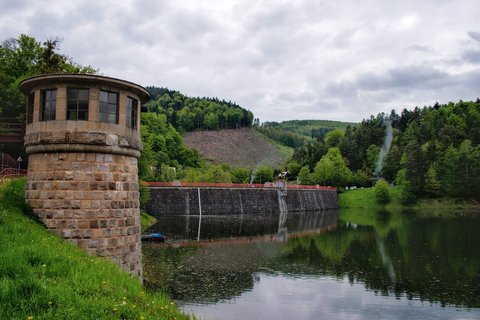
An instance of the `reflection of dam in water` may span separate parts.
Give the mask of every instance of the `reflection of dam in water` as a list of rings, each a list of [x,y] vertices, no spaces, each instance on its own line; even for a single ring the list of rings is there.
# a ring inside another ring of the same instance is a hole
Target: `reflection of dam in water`
[[[252,214],[230,215],[182,215],[162,216],[160,220],[155,225],[148,229],[148,232],[163,232],[170,240],[204,240],[227,239],[236,238],[240,240],[248,237],[248,241],[256,240],[281,241],[286,241],[288,237],[296,237],[335,228],[337,224],[338,214],[338,210],[324,210],[320,211],[297,212],[278,214]]]

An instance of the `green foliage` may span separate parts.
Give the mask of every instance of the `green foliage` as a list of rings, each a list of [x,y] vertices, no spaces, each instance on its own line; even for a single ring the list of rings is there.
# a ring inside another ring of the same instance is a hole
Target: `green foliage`
[[[401,169],[397,174],[396,180],[396,184],[399,186],[401,203],[404,205],[411,205],[417,202],[417,196],[416,192],[407,176],[407,170],[405,169]]]
[[[390,203],[391,199],[389,191],[388,181],[387,183],[384,179],[379,179],[375,185],[375,197],[378,204],[383,205]]]
[[[166,115],[162,114],[148,113],[141,114],[141,129],[142,141],[144,145],[144,150],[139,161],[139,175],[142,180],[149,181],[157,180],[158,181],[172,181],[175,177],[175,168],[188,167],[199,168],[202,164],[200,157],[196,151],[187,147],[183,142],[182,138],[173,126],[168,124]]]
[[[348,168],[338,148],[334,147],[329,149],[326,155],[322,157],[315,167],[313,174],[313,178],[314,182],[319,184],[326,185],[330,185],[343,188],[351,181],[351,172]]]
[[[337,147],[341,141],[344,136],[344,130],[342,130],[338,128],[328,132],[325,137],[325,144],[327,147],[328,148]]]
[[[382,113],[364,120],[356,126],[346,126],[344,136],[331,131],[325,139],[321,134],[316,140],[312,140],[295,149],[292,159],[301,166],[309,165],[310,170],[316,168],[313,179],[317,183],[328,183],[328,173],[332,164],[325,159],[319,165],[319,160],[326,156],[329,146],[336,145],[341,152],[349,169],[355,173],[351,181],[352,185],[360,186],[367,184],[367,179],[376,163],[384,140],[387,120],[392,125],[393,137],[392,144],[385,158],[380,172],[383,178],[390,182],[394,181],[400,172],[403,179],[400,185],[405,203],[414,203],[417,197],[432,197],[436,194],[467,199],[471,198],[480,199],[480,180],[477,178],[480,174],[480,99],[475,102],[460,102],[441,105],[437,104],[432,107],[416,108],[410,111],[405,109],[398,115],[394,110],[388,115]],[[428,169],[435,163],[435,179]],[[441,187],[437,193],[438,183]]]
[[[232,182],[230,174],[224,170],[224,168],[220,165],[216,166],[211,166],[202,177],[201,180],[202,182],[217,183],[230,183]]]
[[[274,180],[274,171],[271,167],[265,166],[260,166],[255,170],[254,174],[254,178],[252,182],[262,184],[266,182],[270,182]]]
[[[251,174],[250,175],[250,170],[246,168],[239,167],[234,169],[230,171],[232,183],[246,183],[250,182],[250,178]]]
[[[150,201],[151,197],[150,193],[150,189],[149,189],[147,184],[144,181],[140,180],[139,183],[139,197],[140,207],[142,210],[144,209],[146,204]]]
[[[429,168],[426,174],[424,188],[424,192],[427,197],[435,198],[440,196],[440,191],[441,185],[437,177],[436,173],[435,166],[432,164]]]
[[[147,88],[151,94],[151,100],[145,105],[150,112],[165,115],[166,123],[173,126],[180,132],[184,132],[200,130],[238,129],[244,127],[251,127],[253,120],[253,113],[230,101],[220,100],[217,98],[193,98],[185,96],[179,92],[170,90],[166,88],[148,87]]]
[[[154,217],[145,212],[146,211],[141,210],[140,215],[140,219],[141,229],[142,233],[144,231],[156,223],[158,220]]]
[[[366,160],[369,168],[373,171],[375,168],[376,163],[378,159],[380,151],[380,147],[374,144],[373,144],[369,146],[366,151]]]
[[[21,194],[25,187],[25,180],[14,180],[0,186],[0,214],[3,218],[0,227],[0,319],[154,319],[188,319],[165,294],[145,292],[140,281],[119,270],[117,265],[105,259],[92,256],[49,232],[42,226],[24,215],[19,205],[23,198]]]
[[[350,123],[345,122],[322,120],[289,120],[291,121],[275,122],[265,122],[260,125],[255,125],[256,129],[275,141],[287,146],[294,148],[298,148],[301,147],[315,139],[320,138],[323,142],[323,138],[331,131],[336,131],[329,142],[333,143],[329,146],[336,146],[337,135],[342,135],[346,128]],[[310,166],[313,168],[314,164]]]
[[[286,131],[276,126],[266,124],[262,124],[264,125],[254,127],[261,133],[273,140],[281,144],[292,148],[296,148],[301,146],[305,144],[309,140],[308,137],[303,136],[297,133]]]
[[[42,44],[32,37],[22,34],[17,38],[11,38],[3,42],[0,46],[0,116],[12,118],[24,119],[26,100],[25,96],[19,91],[18,86],[23,79],[33,76],[46,73],[95,73],[98,71],[89,66],[82,66],[74,62],[68,57],[57,52],[60,41],[58,38],[51,38]]]
[[[310,170],[308,166],[305,166],[301,168],[298,175],[298,183],[302,185],[308,185],[312,183],[311,175]]]
[[[358,170],[352,174],[352,179],[351,184],[352,186],[361,187],[371,187],[372,185],[372,172],[369,168],[365,167],[363,168]]]
[[[290,161],[287,166],[287,170],[289,175],[289,180],[293,180],[296,179],[302,167],[298,163],[294,161]]]

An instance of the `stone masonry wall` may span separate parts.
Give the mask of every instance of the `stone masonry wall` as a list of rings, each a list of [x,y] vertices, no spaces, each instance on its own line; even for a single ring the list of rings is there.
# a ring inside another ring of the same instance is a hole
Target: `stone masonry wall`
[[[111,154],[78,152],[64,153],[38,153],[30,155],[27,181],[26,200],[50,231],[63,237],[90,252],[113,260],[131,274],[142,277],[139,206],[137,159],[131,156]]]
[[[202,207],[202,214],[207,215],[232,214],[278,214],[281,210],[280,198],[278,189],[236,188],[208,188],[200,187],[200,195]],[[146,207],[147,212],[160,219],[162,215],[199,215],[198,188],[180,187],[177,188],[173,187],[150,188],[151,198]],[[305,190],[289,189],[284,199],[288,212],[299,212],[332,209],[338,208],[338,202],[336,190],[311,189]]]

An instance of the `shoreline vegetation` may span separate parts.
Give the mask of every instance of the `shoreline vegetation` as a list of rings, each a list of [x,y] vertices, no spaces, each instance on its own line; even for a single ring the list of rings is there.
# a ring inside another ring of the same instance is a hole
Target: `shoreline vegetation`
[[[24,203],[25,179],[14,179],[0,185],[0,319],[135,319],[191,319],[188,315],[183,314],[166,294],[159,292],[148,292],[137,279],[118,269],[117,265],[105,259],[90,255],[75,246],[48,232],[35,218]]]
[[[449,198],[418,199],[417,203],[410,205],[403,205],[401,202],[400,188],[395,186],[388,187],[391,200],[388,204],[382,205],[378,204],[375,195],[375,188],[363,188],[352,190],[348,190],[338,194],[339,207],[343,209],[354,209],[358,208],[367,209],[389,210],[396,211],[400,210],[405,211],[412,211],[418,214],[426,216],[443,216],[472,215],[480,215],[480,203],[472,200]]]

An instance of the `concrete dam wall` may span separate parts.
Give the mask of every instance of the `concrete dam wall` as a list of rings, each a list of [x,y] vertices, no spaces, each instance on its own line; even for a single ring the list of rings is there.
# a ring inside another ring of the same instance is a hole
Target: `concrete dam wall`
[[[194,187],[150,187],[151,199],[147,205],[146,209],[149,214],[158,217],[166,215],[199,215],[201,206],[202,215],[237,214],[270,214],[284,212],[297,212],[314,211],[339,208],[336,190],[314,189],[288,189],[288,190],[272,188],[259,189],[255,188],[216,188]]]

